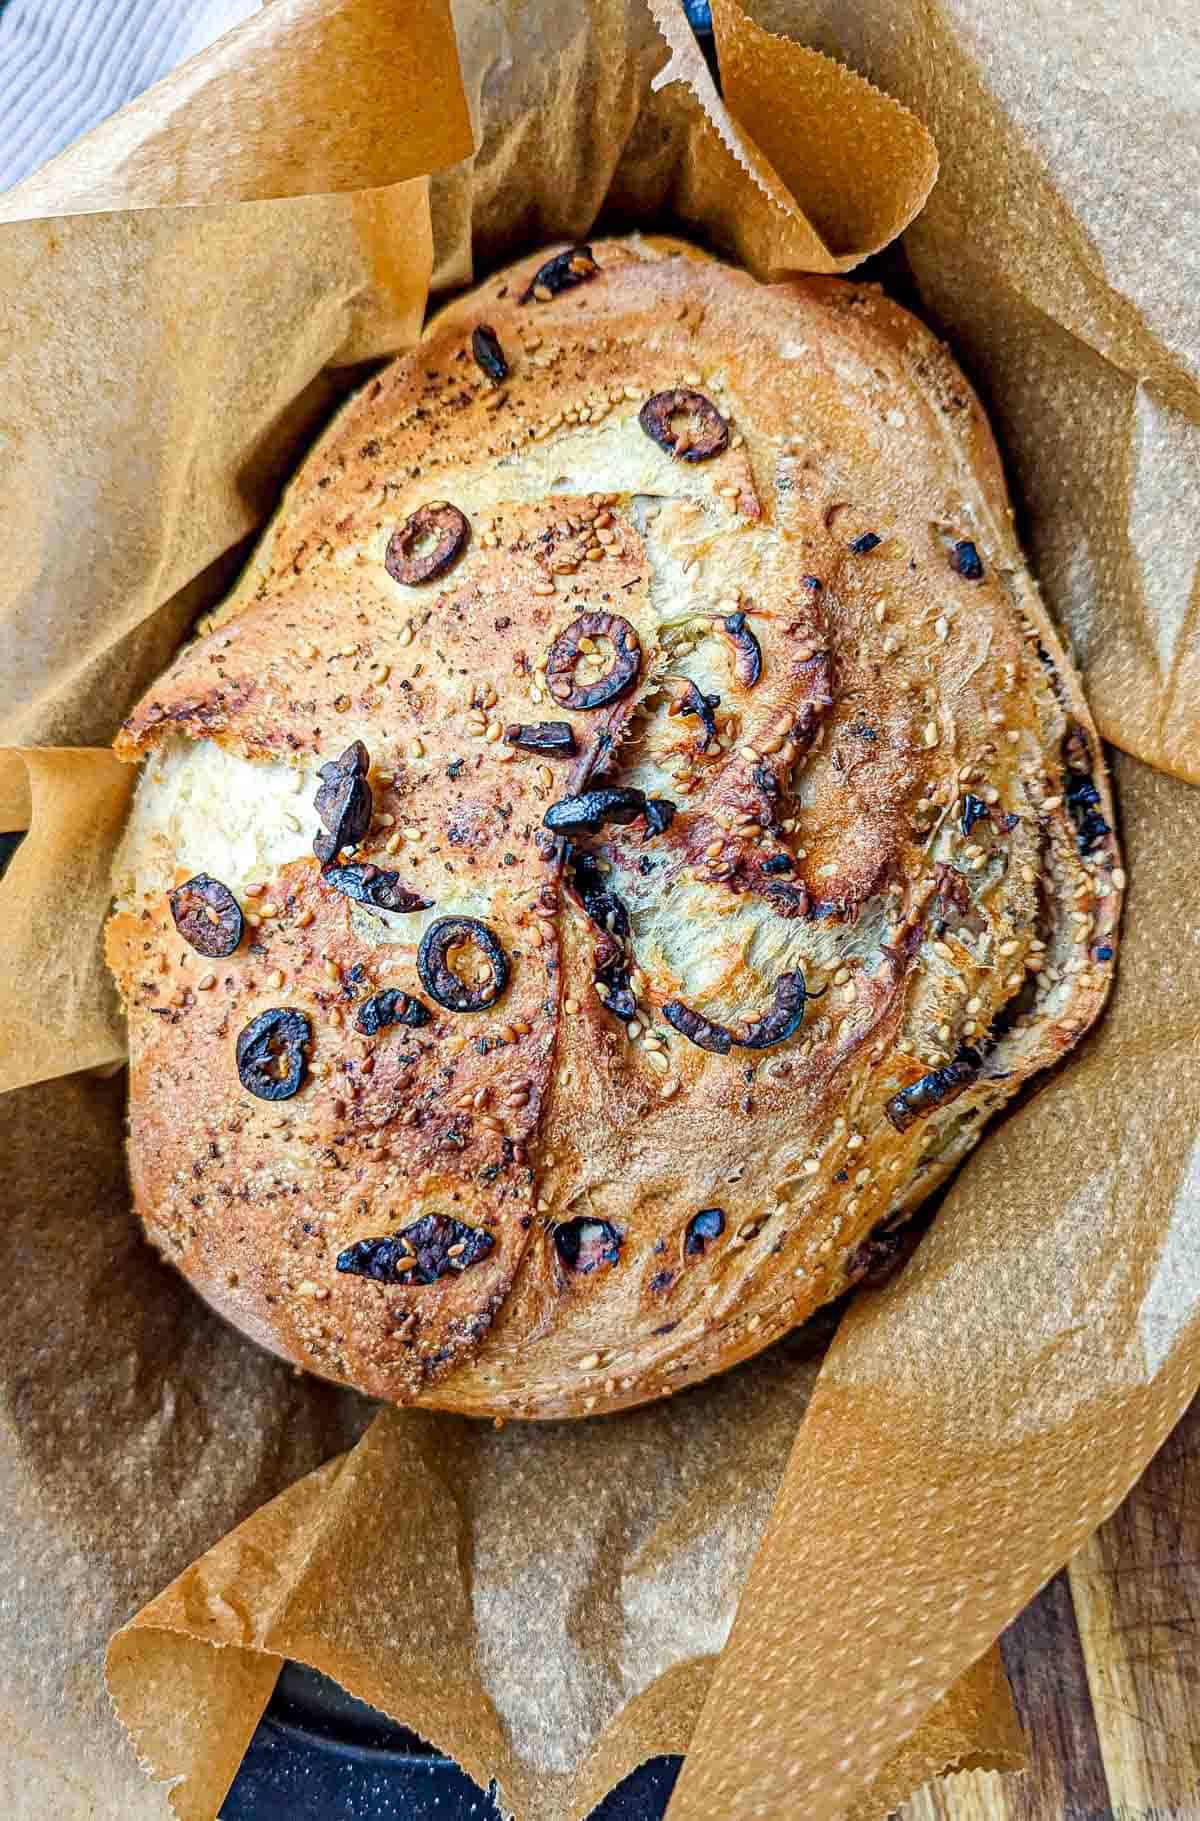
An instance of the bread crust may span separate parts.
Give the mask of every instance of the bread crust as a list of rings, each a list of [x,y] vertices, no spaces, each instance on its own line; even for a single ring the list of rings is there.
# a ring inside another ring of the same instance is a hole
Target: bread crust
[[[672,241],[592,242],[597,272],[558,294],[524,296],[547,253],[522,261],[440,312],[417,350],[372,379],[307,457],[237,588],[132,714],[114,745],[131,762],[176,736],[312,771],[360,739],[369,750],[375,821],[352,860],[390,870],[431,908],[388,919],[331,886],[315,857],[289,859],[242,899],[251,927],[234,955],[207,961],[180,938],[162,890],[124,896],[106,938],[131,1028],[129,1170],[149,1238],[232,1322],[299,1365],[383,1397],[491,1416],[553,1417],[634,1406],[753,1354],[856,1279],[1014,1091],[1061,1058],[1099,1013],[1111,978],[1123,881],[1099,743],[1079,685],[1020,556],[997,452],[978,401],[943,346],[873,287],[819,278],[769,287]],[[486,1011],[438,1006],[417,971],[418,935],[441,913],[481,916],[510,962],[507,989]],[[641,654],[632,687],[598,709],[556,702],[544,666],[556,639],[579,615],[620,614]],[[290,1100],[257,1100],[238,1080],[234,1045],[245,1024],[272,1006],[302,1011],[313,1029],[305,1084]],[[337,1267],[339,1256],[435,1213],[491,1243],[384,1284]],[[388,572],[387,542],[417,507],[443,499],[465,512],[470,537],[446,571],[410,587]],[[665,797],[675,818],[656,833],[639,820],[574,837],[575,858],[541,826],[551,802],[596,785]],[[647,398],[678,387],[703,393],[728,423],[728,446],[707,460],[673,457],[637,424]],[[391,986],[423,1000],[426,1025],[358,1031],[364,1001]],[[791,1035],[757,1048],[779,979],[802,974],[811,996]],[[505,727],[568,722],[573,757],[513,750]],[[498,386],[471,358],[472,329],[492,328],[510,368]],[[723,1054],[688,1037],[691,1012],[730,1038]],[[715,697],[718,739],[707,736],[687,681]],[[715,1207],[722,1231],[706,1236],[689,1223]]]

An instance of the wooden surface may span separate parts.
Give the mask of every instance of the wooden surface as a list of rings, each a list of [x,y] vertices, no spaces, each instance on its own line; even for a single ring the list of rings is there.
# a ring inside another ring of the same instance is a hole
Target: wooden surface
[[[1003,1636],[1003,1654],[1030,1750],[1031,1770],[1020,1777],[965,1773],[922,1791],[900,1811],[901,1821],[1200,1821],[1200,1404],[1198,1398],[1125,1503]]]

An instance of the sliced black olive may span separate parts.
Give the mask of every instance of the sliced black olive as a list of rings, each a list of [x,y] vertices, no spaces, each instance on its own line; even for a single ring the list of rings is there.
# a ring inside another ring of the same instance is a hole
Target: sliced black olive
[[[361,1276],[380,1283],[429,1285],[446,1276],[457,1274],[487,1257],[496,1245],[491,1234],[441,1214],[426,1215],[394,1235],[360,1240],[337,1255],[336,1268],[340,1272]]]
[[[565,797],[550,806],[543,818],[544,826],[557,834],[570,835],[599,832],[608,823],[624,825],[632,822],[645,812],[647,804],[644,792],[637,788],[614,787],[600,787],[575,796]]]
[[[762,654],[758,639],[747,625],[745,612],[739,610],[721,621],[722,630],[729,638],[734,648],[735,658],[734,666],[737,679],[747,688],[753,688],[760,678],[762,670]]]
[[[489,379],[498,385],[508,376],[509,366],[498,338],[490,325],[480,324],[472,332],[471,341],[472,353],[476,363]]]
[[[583,1275],[589,1274],[603,1264],[616,1265],[619,1260],[621,1236],[615,1227],[607,1221],[578,1217],[555,1227],[553,1237],[558,1255],[568,1270]]]
[[[306,1046],[311,1043],[312,1031],[308,1016],[288,1008],[273,1008],[258,1015],[243,1029],[236,1042],[236,1064],[243,1086],[258,1098],[273,1101],[290,1098],[300,1089],[307,1072]]]
[[[888,1118],[898,1132],[903,1132],[921,1116],[951,1101],[975,1082],[983,1066],[983,1058],[977,1049],[963,1045],[949,1064],[920,1078],[917,1082],[893,1096],[887,1103],[885,1109]]]
[[[389,988],[375,994],[360,1006],[355,1019],[355,1026],[363,1035],[373,1036],[383,1029],[398,1024],[411,1028],[419,1028],[429,1023],[431,1014],[421,1002],[404,991]]]
[[[569,723],[561,721],[543,722],[531,724],[513,724],[506,727],[503,737],[506,743],[520,749],[541,754],[574,756],[577,750],[574,733]]]
[[[664,1004],[662,1010],[664,1018],[678,1031],[698,1047],[716,1054],[729,1054],[733,1041],[732,1035],[726,1028],[707,1019],[677,999]]]
[[[596,709],[616,700],[633,686],[640,672],[641,653],[638,635],[630,622],[621,616],[602,612],[590,612],[579,616],[555,639],[548,656],[546,679],[549,693],[561,706],[578,710]],[[574,675],[580,656],[580,643],[583,638],[609,640],[614,650],[613,663],[605,676],[581,689],[575,686]]]
[[[803,972],[798,969],[781,974],[776,983],[771,1007],[758,1019],[746,1024],[735,1038],[739,1047],[758,1049],[771,1047],[791,1037],[802,1024],[808,997],[821,995],[808,993]]]
[[[960,540],[955,543],[949,559],[951,568],[964,579],[971,581],[980,581],[984,575],[984,566],[974,543],[968,540]]]
[[[684,1251],[687,1257],[703,1255],[709,1245],[721,1236],[725,1228],[725,1212],[717,1206],[701,1210],[690,1219],[685,1232]]]
[[[691,462],[706,460],[722,452],[727,446],[729,437],[728,424],[711,400],[701,393],[687,388],[673,388],[654,395],[641,407],[638,420],[645,434],[675,458]],[[684,414],[691,421],[685,429],[677,432],[673,427],[673,418]]]
[[[435,921],[426,931],[418,948],[417,966],[421,981],[430,995],[447,1010],[463,1013],[488,1009],[501,997],[508,983],[509,961],[499,942],[487,925],[477,919],[466,917],[447,917]],[[473,982],[469,985],[450,967],[448,957],[453,948],[473,944],[491,965],[491,981],[480,985]]]
[[[459,557],[468,542],[470,529],[468,521],[460,510],[448,502],[432,502],[417,509],[390,537],[385,554],[385,569],[396,581],[409,586],[419,585],[445,572]],[[414,554],[416,547],[429,539],[433,540],[432,546],[419,555]]]
[[[714,711],[722,699],[718,694],[707,695],[701,692],[695,683],[688,680],[683,695],[672,704],[668,712],[684,716],[697,716],[701,721],[705,733],[699,747],[700,752],[707,751],[713,741],[717,739],[718,731]]]
[[[169,894],[169,903],[173,919],[180,934],[197,952],[208,958],[223,958],[233,953],[240,944],[243,933],[243,918],[241,910],[230,889],[218,880],[202,873],[192,877]]]
[[[795,863],[791,856],[779,852],[764,861],[761,869],[764,875],[791,874],[795,868]]]
[[[969,793],[963,795],[960,825],[964,836],[969,836],[974,823],[987,817],[987,808],[981,799]]]
[[[373,796],[366,779],[370,762],[367,750],[361,741],[356,741],[337,758],[320,767],[319,775],[322,781],[315,795],[315,806],[325,828],[314,837],[313,846],[317,858],[325,865],[335,860],[342,848],[356,845],[369,831],[373,810]]]
[[[658,798],[646,798],[644,811],[646,830],[643,840],[663,833],[672,824],[678,807],[668,799]]]
[[[878,547],[883,539],[876,533],[872,531],[868,531],[852,540],[849,547],[854,554],[866,554]]]
[[[326,867],[322,875],[323,881],[341,893],[361,903],[396,912],[410,912],[429,908],[430,902],[400,883],[399,873],[386,871],[369,864],[356,864]]]
[[[598,927],[613,934],[621,941],[628,936],[630,929],[628,913],[622,900],[606,886],[593,856],[580,852],[574,855],[572,864],[573,882],[587,914]]]
[[[1102,800],[1094,781],[1091,743],[1084,728],[1077,722],[1071,721],[1062,744],[1063,757],[1067,770],[1065,800],[1076,830],[1077,847],[1081,854],[1087,854],[1111,832],[1110,826],[1097,806]]]
[[[594,259],[590,245],[579,244],[566,249],[545,262],[536,272],[528,285],[518,298],[518,303],[524,305],[533,300],[546,301],[595,277],[599,269]]]

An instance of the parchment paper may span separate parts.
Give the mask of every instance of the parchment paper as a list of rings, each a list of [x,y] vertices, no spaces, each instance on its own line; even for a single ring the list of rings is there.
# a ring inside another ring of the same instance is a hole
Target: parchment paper
[[[525,1817],[573,1817],[648,1752],[691,1747],[671,1817],[878,1814],[931,1772],[958,1763],[1016,1761],[1012,1717],[989,1641],[1133,1480],[1197,1383],[1197,897],[1200,797],[1129,759],[1119,773],[1133,883],[1116,1004],[1081,1055],[977,1152],[901,1282],[856,1304],[812,1388],[811,1336],[656,1410],[584,1424],[494,1432],[426,1413],[384,1413],[355,1447],[365,1402],[293,1376],[226,1330],[134,1240],[120,1176],[121,1080],[57,1074],[116,1062],[121,1037],[94,947],[107,845],[124,788],[105,753],[9,754],[0,767],[0,806],[34,827],[0,896],[12,953],[0,982],[0,1055],[8,1085],[4,1132],[3,1494],[14,1612],[0,1718],[10,1733],[6,1814],[166,1814],[104,1709],[96,1649],[110,1628],[179,1576],[112,1644],[109,1675],[123,1717],[181,1817],[212,1816],[286,1653],[317,1664],[452,1751]],[[693,228],[767,276],[848,268],[906,224],[935,174],[930,142],[877,91],[716,7],[727,112],[666,1],[605,0],[589,9],[463,0],[454,18],[477,154],[466,161],[443,16],[434,7],[387,79],[358,80],[350,44],[384,45],[400,7],[277,1],[263,15],[10,197],[0,235],[5,572],[0,578],[0,728],[11,745],[102,746],[198,609],[217,597],[305,438],[369,357],[412,344],[428,291],[596,217]],[[1113,163],[1155,200],[1171,194],[1190,122],[1147,102],[1190,47],[1164,7],[1113,10],[1130,116],[1114,153],[1108,103],[1065,90],[1068,56],[1093,52],[1072,11],[1001,0],[989,12],[785,6],[763,22],[847,57],[937,129],[943,176],[907,244],[1012,445],[1036,554],[1074,630],[1107,732],[1131,751],[1178,771],[1196,720],[1194,615],[1180,592],[1195,349],[1183,301],[1193,249],[1112,217]],[[781,1474],[782,1485],[727,1651],[712,1671]],[[304,132],[254,134],[277,91]],[[1044,69],[1058,77],[1056,131],[1043,139]],[[227,190],[217,153],[235,136]],[[1105,404],[1110,369],[1128,408]]]

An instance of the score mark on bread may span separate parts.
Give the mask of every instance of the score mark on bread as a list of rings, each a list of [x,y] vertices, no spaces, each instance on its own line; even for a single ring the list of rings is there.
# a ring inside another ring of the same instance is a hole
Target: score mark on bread
[[[418,350],[369,382],[307,459],[238,588],[133,713],[116,748],[146,763],[118,866],[107,949],[130,1016],[132,1185],[150,1238],[230,1318],[301,1365],[383,1396],[499,1415],[560,1415],[633,1404],[731,1364],[903,1251],[902,1221],[972,1146],[990,1113],[1073,1043],[1099,1011],[1111,972],[1122,878],[1096,733],[1013,539],[995,452],[977,404],[930,335],[871,288],[824,280],[766,288],[734,270],[635,239],[570,248],[499,274],[435,318]]]

